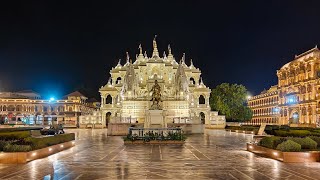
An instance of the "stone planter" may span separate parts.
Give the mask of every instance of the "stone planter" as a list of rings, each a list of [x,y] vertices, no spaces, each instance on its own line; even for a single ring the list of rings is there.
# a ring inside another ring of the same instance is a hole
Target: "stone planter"
[[[69,148],[74,146],[76,142],[72,141],[68,141],[70,142],[67,142],[55,145],[40,149],[32,151],[26,152],[0,152],[0,163],[9,164],[17,164],[26,163],[30,161],[46,157],[51,155]]]
[[[262,155],[270,158],[278,160],[284,162],[293,162],[297,163],[312,162],[319,162],[320,158],[320,151],[299,152],[284,152],[256,145],[248,143],[247,144],[247,150],[256,154]]]
[[[184,144],[185,141],[173,141],[175,140],[162,141],[152,140],[148,142],[146,142],[142,140],[137,140],[133,141],[124,141],[124,144]]]

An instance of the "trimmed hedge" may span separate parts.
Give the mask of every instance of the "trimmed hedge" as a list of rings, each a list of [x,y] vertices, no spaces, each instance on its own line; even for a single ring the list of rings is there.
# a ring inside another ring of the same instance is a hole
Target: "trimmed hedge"
[[[39,138],[29,137],[25,139],[25,141],[31,143],[32,150],[39,149],[54,145],[75,140],[75,134],[73,133],[69,133],[71,134],[61,134],[52,136],[48,136]]]
[[[307,130],[287,130],[289,131],[281,130],[274,130],[275,136],[286,137],[303,137],[311,135],[311,132]]]
[[[314,136],[309,136],[309,138],[310,138],[316,142],[317,142],[317,146],[320,147],[320,137]]]
[[[26,138],[31,136],[30,132],[28,131],[16,131],[14,132],[0,132],[0,140],[4,140],[6,141],[13,140],[17,140]]]
[[[302,149],[310,149],[308,150],[316,149],[317,147],[317,142],[308,137],[304,138],[288,138],[288,140],[291,140],[299,144],[300,144]]]
[[[273,136],[271,137],[266,137],[262,138],[260,142],[259,143],[260,146],[266,147],[272,149],[274,149],[280,144],[286,140],[285,138],[277,137]]]
[[[301,151],[301,145],[291,140],[287,140],[287,141],[280,143],[282,144],[277,145],[277,148],[276,149],[283,152],[297,152]]]
[[[20,145],[7,143],[3,148],[3,151],[6,152],[25,152],[32,151],[32,147],[29,145]]]

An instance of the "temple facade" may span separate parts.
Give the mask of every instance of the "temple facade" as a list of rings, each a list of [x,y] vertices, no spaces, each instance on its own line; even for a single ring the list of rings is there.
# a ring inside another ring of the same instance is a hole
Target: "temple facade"
[[[107,84],[99,89],[101,96],[101,111],[102,121],[106,126],[111,123],[144,123],[148,118],[152,104],[152,89],[156,83],[159,88],[161,97],[159,103],[159,109],[161,109],[163,117],[165,123],[179,124],[183,123],[188,124],[204,124],[208,125],[219,124],[225,124],[225,120],[224,116],[218,116],[218,112],[211,112],[209,104],[209,99],[211,91],[202,81],[200,69],[195,67],[192,61],[187,66],[184,53],[178,63],[172,53],[170,45],[168,46],[168,50],[160,57],[157,45],[156,38],[153,41],[153,51],[150,57],[143,50],[140,44],[139,49],[139,53],[133,61],[127,53],[126,63],[122,65],[120,59],[116,66],[111,69],[110,74],[110,78]]]
[[[277,71],[278,81],[278,85],[272,89],[272,93],[263,93],[257,96],[252,97],[248,102],[249,106],[253,111],[253,117],[252,122],[257,123],[267,122],[268,123],[275,123],[284,125],[311,126],[319,125],[320,119],[320,95],[319,97],[320,89],[320,50],[316,47],[294,57],[294,60],[286,64]],[[265,115],[273,115],[273,121],[270,122],[263,120]],[[261,110],[269,107],[273,109],[269,111]],[[271,98],[271,102],[263,100]]]

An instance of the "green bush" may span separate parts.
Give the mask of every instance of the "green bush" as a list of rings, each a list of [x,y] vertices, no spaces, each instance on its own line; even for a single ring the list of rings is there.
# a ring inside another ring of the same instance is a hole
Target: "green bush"
[[[279,144],[285,141],[285,139],[284,138],[272,136],[273,137],[266,137],[262,138],[260,142],[259,143],[260,146],[266,147],[271,149],[275,149],[277,146]]]
[[[287,141],[280,143],[282,144],[277,145],[277,148],[276,149],[281,151],[284,152],[297,152],[301,151],[301,145],[291,140],[287,140]]]
[[[303,137],[307,136],[311,134],[311,132],[307,130],[287,130],[289,131],[283,130],[276,130],[274,131],[276,136],[285,137]]]
[[[75,134],[73,133],[69,133],[71,134],[61,134],[53,136],[48,136],[36,138],[34,137],[29,137],[25,139],[26,142],[30,142],[33,149],[39,149],[54,145],[62,143],[71,141],[75,139]]]
[[[316,136],[309,136],[309,138],[310,138],[316,142],[317,142],[317,146],[320,147],[320,137]]]
[[[25,152],[32,151],[32,149],[30,145],[19,145],[7,143],[4,147],[3,150],[5,152]]]
[[[291,140],[299,144],[300,144],[302,149],[316,149],[317,147],[317,142],[308,137],[304,138],[290,138],[287,140]]]
[[[12,132],[0,132],[0,140],[6,140],[4,141],[13,140],[23,139],[31,136],[29,131],[16,131]]]
[[[0,140],[0,151],[3,151],[4,146],[8,143],[8,141],[4,141]]]

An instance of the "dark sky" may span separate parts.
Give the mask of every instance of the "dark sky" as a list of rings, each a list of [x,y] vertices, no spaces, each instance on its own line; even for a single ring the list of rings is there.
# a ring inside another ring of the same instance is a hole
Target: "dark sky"
[[[141,43],[151,57],[153,35],[158,34],[158,45],[161,55],[170,43],[177,61],[181,58],[183,52],[186,52],[187,64],[192,57],[195,66],[201,68],[204,81],[211,88],[223,82],[244,84],[251,93],[256,94],[268,87],[277,83],[276,70],[286,63],[292,60],[295,54],[299,54],[320,44],[320,2],[314,1],[222,1],[137,1],[79,1],[70,1],[5,1],[10,4],[0,3],[0,60],[1,64],[0,79],[0,90],[13,90],[32,89],[39,92],[45,97],[54,96],[58,97],[80,87],[91,88],[97,92],[99,87],[107,82],[109,75],[109,70],[116,65],[119,58],[124,59],[127,50],[133,58],[138,51],[137,46]]]

